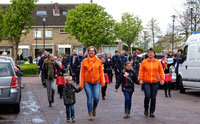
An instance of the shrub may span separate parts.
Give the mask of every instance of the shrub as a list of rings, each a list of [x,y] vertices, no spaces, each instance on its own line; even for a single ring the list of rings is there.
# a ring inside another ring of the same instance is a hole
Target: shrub
[[[37,65],[38,64],[26,64],[22,65],[18,65],[23,71],[23,76],[37,75],[38,74]]]

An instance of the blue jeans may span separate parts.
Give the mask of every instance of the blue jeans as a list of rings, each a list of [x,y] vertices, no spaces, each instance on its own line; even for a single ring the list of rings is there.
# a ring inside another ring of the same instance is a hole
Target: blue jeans
[[[127,91],[123,92],[125,99],[125,104],[124,102],[125,106],[125,109],[131,110],[131,106],[132,96],[133,92],[125,92]]]
[[[144,88],[144,92],[145,96],[144,101],[144,107],[147,112],[149,108],[149,104],[151,98],[150,109],[150,113],[154,113],[155,112],[156,100],[157,93],[159,86],[159,82],[154,83],[150,83],[144,82],[143,84]]]
[[[70,120],[70,118],[75,118],[74,105],[66,105],[66,112],[67,120]],[[70,115],[71,113],[71,117]]]
[[[87,98],[87,102],[88,112],[92,112],[92,108],[94,107],[95,109],[97,106],[99,101],[100,93],[100,83],[93,84],[86,82],[84,82],[84,87],[86,94]],[[92,98],[93,100],[93,107],[92,105]]]

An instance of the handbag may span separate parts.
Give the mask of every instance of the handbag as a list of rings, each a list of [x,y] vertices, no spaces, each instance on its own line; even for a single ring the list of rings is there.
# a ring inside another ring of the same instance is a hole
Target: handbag
[[[169,74],[165,74],[165,82],[172,81],[171,75]]]
[[[109,79],[108,74],[104,74],[105,82],[105,83],[109,84]]]
[[[63,76],[57,76],[56,79],[56,84],[59,85],[65,85],[65,80]]]

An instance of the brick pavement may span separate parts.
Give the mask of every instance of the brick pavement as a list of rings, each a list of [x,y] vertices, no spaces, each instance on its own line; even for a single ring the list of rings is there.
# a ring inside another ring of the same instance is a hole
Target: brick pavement
[[[86,96],[84,90],[77,94],[76,93],[77,102],[75,105],[76,124],[156,124],[193,124],[199,124],[200,107],[200,97],[199,93],[192,93],[181,94],[177,91],[172,91],[172,98],[164,98],[164,90],[159,90],[157,98],[157,106],[155,114],[156,118],[151,118],[143,116],[143,105],[144,93],[140,90],[140,86],[136,85],[136,90],[134,94],[133,93],[132,103],[131,118],[127,119],[123,119],[124,111],[124,98],[120,88],[117,93],[114,90],[114,82],[108,86],[106,100],[100,100],[97,110],[97,115],[93,121],[88,121],[88,116],[86,102]],[[25,85],[25,86],[22,92],[21,112],[17,115],[11,114],[0,114],[0,123],[7,124],[5,123],[20,124],[62,124],[66,123],[65,106],[64,108],[63,99],[59,99],[57,92],[55,95],[55,102],[51,108],[48,107],[47,94],[46,89],[42,87],[39,77],[23,77],[22,81]]]

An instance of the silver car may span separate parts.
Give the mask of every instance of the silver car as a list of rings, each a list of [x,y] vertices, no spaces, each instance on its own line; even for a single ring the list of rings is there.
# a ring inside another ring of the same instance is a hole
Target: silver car
[[[12,105],[14,114],[15,113],[19,113],[20,111],[21,92],[20,86],[17,75],[16,76],[15,70],[10,61],[8,60],[0,59],[0,104],[8,104]]]

